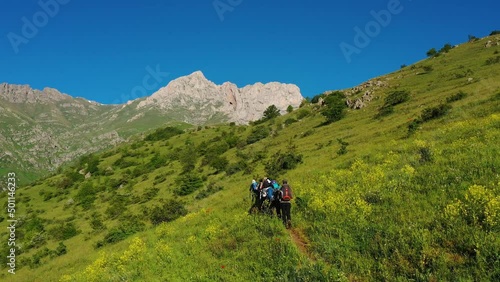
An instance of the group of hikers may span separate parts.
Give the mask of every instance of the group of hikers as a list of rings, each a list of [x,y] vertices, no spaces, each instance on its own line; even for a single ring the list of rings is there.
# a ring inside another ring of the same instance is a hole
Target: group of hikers
[[[287,228],[291,228],[291,214],[290,216],[291,208],[292,190],[287,180],[283,180],[281,187],[276,180],[272,180],[266,177],[257,182],[256,180],[252,180],[250,187],[250,191],[253,199],[253,204],[248,213],[258,212],[267,213],[271,215],[277,214],[275,215],[281,219]]]

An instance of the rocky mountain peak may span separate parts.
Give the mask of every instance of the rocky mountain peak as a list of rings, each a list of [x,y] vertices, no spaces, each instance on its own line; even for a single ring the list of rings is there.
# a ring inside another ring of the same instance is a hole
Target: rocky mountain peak
[[[199,123],[202,119],[198,120],[199,112],[203,112],[204,119],[205,118],[221,113],[226,116],[229,120],[239,123],[246,123],[260,118],[267,107],[274,105],[284,113],[288,106],[298,107],[303,99],[299,88],[295,85],[276,82],[272,82],[264,84],[260,82],[240,88],[230,82],[225,82],[221,85],[217,85],[205,77],[201,71],[196,71],[189,75],[181,77],[170,82],[167,86],[162,88],[151,96],[142,101],[137,105],[137,109],[148,108],[156,108],[164,111],[177,110],[181,112],[184,108],[182,120],[188,123]],[[197,109],[196,114],[191,111]]]

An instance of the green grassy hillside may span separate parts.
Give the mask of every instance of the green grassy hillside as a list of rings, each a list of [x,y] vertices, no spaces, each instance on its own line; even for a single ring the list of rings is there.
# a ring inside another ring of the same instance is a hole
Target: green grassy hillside
[[[500,280],[500,78],[499,47],[484,48],[485,40],[463,44],[435,58],[430,58],[372,81],[383,81],[385,86],[375,91],[373,100],[360,110],[348,110],[343,119],[326,125],[320,104],[307,104],[287,115],[249,126],[220,125],[181,133],[171,128],[160,130],[139,141],[122,145],[103,153],[82,158],[57,174],[19,189],[16,196],[18,224],[16,242],[22,253],[17,256],[16,275],[9,274],[4,261],[0,279],[10,281],[489,281]],[[268,175],[281,180],[288,179],[295,193],[292,209],[293,227],[287,231],[279,220],[265,215],[247,215],[251,204],[248,189],[251,180]],[[2,254],[7,253],[6,244],[2,244]],[[4,230],[1,238],[8,238]]]

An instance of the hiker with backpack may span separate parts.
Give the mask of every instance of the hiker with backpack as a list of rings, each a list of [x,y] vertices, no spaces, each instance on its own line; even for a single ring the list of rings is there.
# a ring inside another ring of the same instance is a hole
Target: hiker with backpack
[[[292,190],[287,181],[288,180],[283,180],[283,184],[280,190],[280,204],[282,216],[283,223],[284,223],[287,229],[291,228],[291,200],[293,199]]]
[[[281,219],[281,210],[280,197],[281,193],[280,192],[280,188],[281,188],[278,182],[274,180],[271,181],[273,189],[273,194],[270,200],[271,202],[270,206],[271,210],[271,214],[274,214],[273,209],[275,209],[277,217]]]
[[[260,190],[259,188],[260,194],[259,201],[258,205],[259,211],[262,211],[262,207],[264,202],[267,198],[267,195],[268,189],[271,185],[271,180],[266,177],[261,181],[260,186]]]
[[[249,215],[253,210],[257,208],[259,208],[260,196],[259,186],[261,185],[254,180],[253,179],[249,189],[250,193],[251,193],[252,205],[249,211]]]

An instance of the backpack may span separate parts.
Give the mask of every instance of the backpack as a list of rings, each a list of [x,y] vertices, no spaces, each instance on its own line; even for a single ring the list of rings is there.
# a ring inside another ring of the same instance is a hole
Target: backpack
[[[273,187],[269,187],[268,189],[267,187],[267,194],[266,192],[267,196],[266,194],[268,200],[271,201],[273,201],[274,196],[274,192]]]
[[[283,185],[282,190],[282,200],[285,201],[290,201],[292,198],[291,190],[289,186],[287,185]]]
[[[279,189],[280,188],[278,182],[277,183],[274,179],[272,182],[272,187],[275,189]]]

